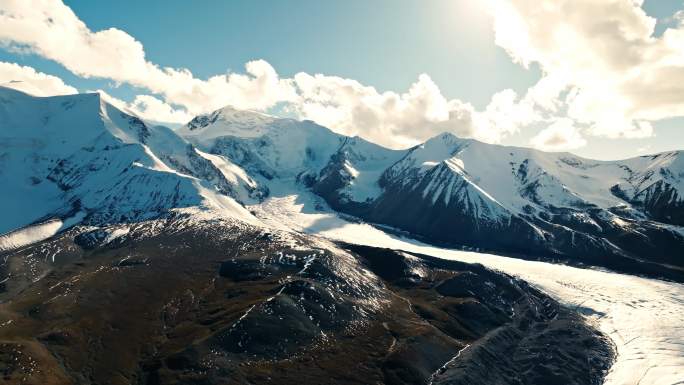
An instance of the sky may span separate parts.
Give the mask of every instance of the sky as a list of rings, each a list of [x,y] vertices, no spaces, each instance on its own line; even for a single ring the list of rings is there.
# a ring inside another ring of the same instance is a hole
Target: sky
[[[393,148],[408,147],[444,131],[493,143],[534,147],[549,151],[569,151],[588,158],[613,159],[684,148],[684,2],[678,0],[444,0],[310,1],[128,1],[0,0],[0,83],[21,80],[13,85],[42,96],[99,90],[114,103],[149,120],[176,126],[195,116],[227,105],[315,121],[343,134],[357,135]]]

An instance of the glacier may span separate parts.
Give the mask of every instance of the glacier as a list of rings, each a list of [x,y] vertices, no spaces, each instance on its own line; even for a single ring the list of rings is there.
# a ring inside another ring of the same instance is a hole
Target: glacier
[[[679,385],[684,378],[684,284],[634,276],[597,269],[585,269],[545,262],[524,260],[497,255],[436,247],[401,235],[392,229],[388,232],[377,226],[341,216],[325,205],[321,198],[303,189],[292,188],[290,184],[284,183],[272,189],[273,195],[260,204],[251,207],[263,221],[277,228],[299,231],[337,241],[408,251],[470,263],[475,263],[519,277],[549,294],[565,305],[578,311],[612,339],[617,349],[617,358],[605,380],[605,385]]]

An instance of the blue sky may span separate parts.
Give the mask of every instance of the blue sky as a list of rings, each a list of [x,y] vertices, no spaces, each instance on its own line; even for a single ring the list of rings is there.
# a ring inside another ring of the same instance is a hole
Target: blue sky
[[[281,1],[139,1],[121,0],[115,2],[95,1],[64,1],[92,32],[112,28],[124,31],[144,46],[146,60],[164,67],[188,68],[196,78],[205,79],[213,75],[231,72],[243,73],[245,63],[259,58],[271,64],[281,78],[288,78],[300,72],[331,75],[355,80],[380,91],[406,92],[421,74],[427,74],[447,99],[456,99],[470,103],[478,110],[485,109],[495,93],[509,88],[522,95],[543,76],[539,64],[532,62],[528,69],[512,61],[511,55],[496,43],[492,19],[477,1],[442,0],[420,1],[413,0]],[[684,148],[684,119],[676,117],[653,121],[655,135],[636,139],[609,139],[602,137],[586,137],[586,145],[571,150],[576,153],[595,158],[621,158],[642,153]],[[129,102],[138,94],[157,93],[110,79],[86,78],[75,74],[56,61],[37,53],[20,53],[0,49],[0,60],[32,67],[38,71],[57,76],[80,91],[102,89],[111,95]],[[656,36],[673,22],[667,19],[684,7],[681,0],[647,0],[643,8],[649,15],[659,19]],[[546,124],[532,124],[500,139],[503,144],[530,145],[530,141]]]
[[[242,71],[245,63],[255,59],[264,59],[273,65],[282,76],[291,76],[298,72],[321,73],[351,78],[383,90],[405,90],[422,73],[428,73],[447,95],[467,100],[480,107],[486,106],[492,94],[504,88],[524,90],[535,82],[539,75],[538,70],[527,70],[513,63],[503,50],[495,46],[492,30],[481,11],[466,5],[467,1],[449,0],[433,0],[426,3],[413,0],[346,1],[342,2],[302,0],[298,1],[205,1],[202,5],[184,1],[137,1],[95,2],[87,1],[64,1],[94,31],[115,27],[124,30],[143,43],[148,59],[161,65],[189,69],[198,77],[204,78],[228,71]],[[0,50],[0,60],[11,60],[34,67],[59,76],[80,89],[102,88],[108,82],[87,80],[75,76],[58,64],[34,55],[19,56]],[[126,86],[110,93],[123,97],[132,97],[135,93]],[[465,15],[459,22],[459,13]]]

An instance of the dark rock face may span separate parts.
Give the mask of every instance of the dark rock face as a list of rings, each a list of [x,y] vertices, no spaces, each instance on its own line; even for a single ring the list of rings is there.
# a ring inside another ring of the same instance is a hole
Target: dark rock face
[[[538,254],[546,249],[544,241],[529,223],[516,216],[508,216],[504,221],[491,215],[489,220],[481,216],[490,207],[480,200],[480,196],[472,195],[472,191],[462,184],[462,200],[451,200],[448,204],[441,200],[434,202],[423,197],[421,192],[427,182],[423,182],[416,188],[404,187],[396,185],[387,188],[384,194],[372,203],[363,217],[367,220],[376,223],[388,224],[433,241],[461,245],[471,245],[477,247],[485,247],[495,250],[506,250],[514,252]]]
[[[444,162],[422,171],[409,160],[411,151],[401,160],[385,170],[377,182],[382,191],[378,196],[364,202],[352,201],[344,190],[355,182],[354,178],[345,172],[345,166],[350,160],[343,147],[313,181],[309,180],[307,184],[335,210],[358,217],[369,222],[391,226],[426,241],[458,248],[464,247],[530,258],[560,261],[571,264],[600,266],[633,274],[640,274],[684,282],[684,263],[680,251],[684,250],[684,235],[662,224],[681,225],[684,201],[673,186],[663,181],[648,184],[653,173],[637,176],[630,170],[630,188],[639,192],[631,195],[617,185],[607,192],[631,203],[632,209],[619,206],[609,209],[600,208],[569,194],[565,197],[570,203],[561,208],[548,203],[542,198],[544,189],[562,185],[559,180],[538,167],[534,170],[529,159],[511,166],[518,186],[510,186],[511,194],[517,194],[529,203],[522,212],[516,213],[501,205],[473,182],[479,178]],[[560,160],[565,166],[581,170],[596,166],[583,164],[580,159],[568,157]],[[464,146],[455,144],[453,152],[457,152]],[[676,180],[675,176],[668,175],[669,180]],[[675,156],[663,153],[662,157]],[[663,168],[662,173],[670,172]]]
[[[331,243],[299,235],[275,233],[228,221],[199,221],[181,215],[126,225],[127,232],[116,225],[94,230],[76,228],[56,238],[7,255],[9,263],[1,268],[12,275],[0,297],[4,312],[16,321],[0,329],[0,361],[5,383],[66,384],[242,384],[247,383],[320,384],[406,384],[453,383],[488,384],[599,383],[614,355],[604,336],[587,326],[581,318],[521,281],[481,267],[390,250]],[[31,364],[41,371],[30,373]]]
[[[187,125],[190,131],[194,131],[195,130],[199,130],[208,126],[209,125],[214,123],[221,117],[220,110],[218,110],[208,115],[203,115],[197,116],[190,121]]]
[[[638,202],[642,202],[643,208],[653,219],[664,223],[668,223],[681,226],[684,226],[684,197],[681,197],[676,189],[669,184],[662,181],[655,183],[639,193],[635,198]]]

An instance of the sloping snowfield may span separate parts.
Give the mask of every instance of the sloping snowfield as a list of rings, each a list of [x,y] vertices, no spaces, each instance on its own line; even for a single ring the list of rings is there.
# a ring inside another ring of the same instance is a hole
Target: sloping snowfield
[[[81,221],[85,217],[83,213],[79,212],[70,218],[60,219],[54,219],[21,228],[4,234],[0,234],[0,251],[15,249],[33,243],[47,239]]]
[[[684,285],[597,270],[581,269],[541,262],[526,261],[494,255],[439,248],[408,239],[392,235],[367,224],[347,221],[328,209],[321,199],[303,190],[292,190],[286,182],[280,185],[272,185],[272,196],[262,204],[250,207],[263,220],[273,226],[300,231],[346,242],[397,249],[426,254],[442,258],[481,264],[524,279],[548,293],[567,306],[577,309],[601,330],[611,337],[615,344],[618,352],[617,360],[608,375],[605,384],[618,385],[665,385],[684,384]]]

